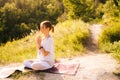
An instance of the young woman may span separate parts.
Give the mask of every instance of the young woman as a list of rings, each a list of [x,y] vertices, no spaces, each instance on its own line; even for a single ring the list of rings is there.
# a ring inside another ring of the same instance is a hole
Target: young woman
[[[34,70],[45,70],[53,67],[54,63],[54,42],[52,36],[50,35],[50,31],[54,32],[54,28],[51,23],[50,21],[44,21],[40,23],[40,33],[44,34],[43,35],[43,36],[40,35],[36,37],[36,44],[38,51],[38,55],[37,59],[27,60],[24,61],[24,63],[25,67],[30,68]]]

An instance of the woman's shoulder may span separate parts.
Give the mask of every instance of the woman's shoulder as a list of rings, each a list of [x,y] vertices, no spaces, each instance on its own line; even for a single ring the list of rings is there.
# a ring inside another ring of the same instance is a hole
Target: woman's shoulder
[[[49,36],[48,40],[53,41],[53,37],[51,36]]]

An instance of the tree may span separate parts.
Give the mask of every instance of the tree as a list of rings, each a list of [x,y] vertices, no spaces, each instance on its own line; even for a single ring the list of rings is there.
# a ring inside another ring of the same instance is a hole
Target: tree
[[[65,8],[69,11],[66,12],[68,13],[68,17],[71,19],[79,19],[80,18],[85,21],[90,21],[92,19],[96,19],[94,18],[101,17],[103,15],[102,12],[99,12],[99,15],[97,11],[96,12],[98,5],[94,5],[96,4],[92,1],[94,0],[63,0]],[[97,1],[99,0],[95,0]]]
[[[53,23],[57,23],[57,18],[62,14],[64,9],[62,4],[62,0],[36,0],[38,1],[32,0],[0,0],[1,4],[0,2],[0,43],[5,43],[9,40],[12,41],[13,39],[17,39],[21,38],[25,36],[25,34],[29,34],[32,28],[33,29],[37,29],[37,28],[41,21],[45,20],[49,20],[53,22]]]
[[[120,0],[113,0],[115,5],[117,6],[120,11]]]

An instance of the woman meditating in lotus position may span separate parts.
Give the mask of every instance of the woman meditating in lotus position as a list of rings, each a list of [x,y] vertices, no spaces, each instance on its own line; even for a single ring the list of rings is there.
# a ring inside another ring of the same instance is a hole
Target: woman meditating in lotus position
[[[38,50],[38,54],[37,59],[25,60],[24,63],[25,67],[30,68],[34,70],[45,70],[53,67],[54,63],[54,42],[52,36],[50,35],[50,31],[54,32],[54,28],[51,23],[50,21],[44,21],[40,23],[40,28],[39,26],[40,32],[41,34],[42,32],[43,36],[40,35],[36,37],[36,45]]]

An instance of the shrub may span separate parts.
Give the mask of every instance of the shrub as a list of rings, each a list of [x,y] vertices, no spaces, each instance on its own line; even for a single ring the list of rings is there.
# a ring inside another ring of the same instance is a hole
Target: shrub
[[[112,23],[108,24],[110,27],[104,29],[100,37],[99,38],[99,47],[102,52],[104,52],[111,53],[113,57],[115,57],[119,62],[120,60],[120,23],[118,22],[110,22]]]
[[[89,35],[89,32],[87,26],[89,26],[80,20],[75,20],[73,21],[66,21],[62,23],[57,24],[56,26],[55,39],[55,49],[56,57],[60,56],[58,57],[60,57],[64,55],[64,57],[71,57],[75,55],[78,55],[85,50],[84,45],[85,44],[87,39]],[[76,53],[79,52],[79,54]]]
[[[112,48],[111,52],[113,57],[115,57],[120,63],[120,39],[118,42],[114,42],[113,46],[112,44]]]
[[[108,25],[111,27],[105,28],[106,29],[102,32],[102,36],[101,34],[99,41],[104,43],[105,42],[110,42],[119,41],[120,39],[120,23],[118,22],[113,22],[115,23]]]

